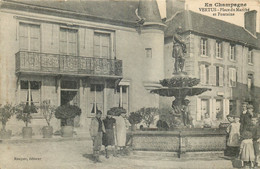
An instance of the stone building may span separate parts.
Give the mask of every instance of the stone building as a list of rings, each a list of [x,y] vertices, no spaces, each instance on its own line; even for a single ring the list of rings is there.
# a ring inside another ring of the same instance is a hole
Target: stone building
[[[212,90],[197,97],[190,98],[192,114],[196,122],[200,122],[204,117],[205,113],[209,113],[211,118],[218,121],[224,120],[225,116],[232,111],[238,112],[242,101],[246,100],[252,102],[259,111],[259,95],[260,79],[260,69],[257,64],[260,60],[260,34],[255,31],[255,10],[245,14],[246,19],[245,28],[189,11],[175,9],[173,4],[167,6],[167,12],[171,11],[165,22],[161,18],[156,0],[146,1],[83,1],[77,2],[67,1],[63,2],[57,1],[18,1],[2,0],[0,4],[0,80],[0,104],[8,102],[14,104],[24,103],[28,101],[37,105],[46,100],[57,106],[69,103],[79,106],[82,110],[82,115],[75,120],[75,129],[78,133],[85,134],[89,131],[90,118],[94,116],[97,109],[102,111],[104,115],[112,107],[122,106],[129,112],[135,111],[143,107],[170,107],[172,99],[160,97],[150,93],[151,89],[160,88],[159,81],[163,79],[172,77],[174,61],[172,57],[172,36],[176,27],[182,26],[183,34],[186,38],[188,50],[185,65],[185,71],[190,75],[201,79],[200,86],[212,88]],[[46,124],[39,109],[38,113],[33,115],[32,125],[35,135],[40,135],[42,127]],[[22,122],[18,121],[13,117],[8,124],[7,128],[13,130],[14,135],[21,133]],[[55,132],[60,129],[60,121],[54,118],[51,122]]]
[[[191,101],[190,105],[193,117],[196,123],[200,124],[207,113],[215,121],[217,125],[226,118],[226,115],[230,113],[235,114],[240,114],[242,102],[246,101],[254,105],[256,112],[259,112],[259,104],[260,100],[259,93],[260,81],[259,79],[260,75],[259,68],[260,54],[259,33],[256,32],[256,11],[249,11],[244,14],[246,24],[242,27],[223,21],[187,10],[184,10],[184,5],[177,5],[177,10],[171,0],[167,2],[167,17],[166,22],[167,28],[165,32],[165,63],[170,63],[165,65],[165,76],[168,78],[172,76],[172,65],[175,60],[171,58],[173,41],[172,38],[176,28],[181,27],[183,36],[186,42],[187,48],[187,52],[185,60],[185,71],[191,76],[199,78],[200,82],[199,86],[213,89],[204,93],[196,97],[189,98]],[[165,98],[163,102],[165,105]]]
[[[44,100],[48,100],[54,105],[59,106],[69,102],[80,107],[82,111],[81,116],[75,120],[75,126],[78,133],[88,132],[90,117],[94,116],[97,109],[105,113],[112,107],[124,107],[128,112],[135,111],[142,107],[159,107],[159,96],[150,94],[149,89],[159,86],[158,81],[164,78],[163,64],[164,40],[164,31],[165,26],[162,22],[156,1],[104,1],[63,2],[55,1],[6,1],[0,1],[0,38],[1,67],[0,78],[0,103],[8,102],[14,104],[28,101],[38,106]],[[33,115],[32,126],[36,135],[41,133],[41,128],[46,124],[39,109],[38,113]],[[13,118],[8,124],[7,128],[12,129],[14,134],[21,132],[22,123]],[[57,119],[52,120],[54,131],[59,129],[61,123]]]

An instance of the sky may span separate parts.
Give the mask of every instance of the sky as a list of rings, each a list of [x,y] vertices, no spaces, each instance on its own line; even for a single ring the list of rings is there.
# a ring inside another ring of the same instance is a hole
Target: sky
[[[200,9],[201,8],[205,7],[205,3],[210,3],[214,6],[215,3],[246,3],[246,7],[242,7],[245,8],[249,8],[249,10],[256,10],[257,12],[257,31],[260,32],[260,0],[186,0],[186,5],[185,3],[186,9],[187,9],[212,17],[226,21],[240,26],[244,26],[244,12],[234,12],[234,16],[213,16],[213,12],[201,12]],[[162,18],[166,17],[166,4],[165,0],[157,0],[158,5],[161,13],[161,16]]]

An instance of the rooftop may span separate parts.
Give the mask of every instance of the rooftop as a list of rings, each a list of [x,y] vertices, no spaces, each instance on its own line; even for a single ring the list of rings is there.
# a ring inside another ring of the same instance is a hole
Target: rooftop
[[[168,26],[165,32],[165,37],[172,37],[174,32],[177,27],[181,26],[184,32],[190,31],[194,33],[198,33],[203,35],[225,40],[230,41],[236,42],[248,45],[253,47],[257,47],[257,45],[260,49],[260,46],[256,37],[243,27],[233,24],[217,19],[207,16],[191,11],[187,10],[183,10],[178,13],[172,18],[171,19],[166,21],[166,25]]]

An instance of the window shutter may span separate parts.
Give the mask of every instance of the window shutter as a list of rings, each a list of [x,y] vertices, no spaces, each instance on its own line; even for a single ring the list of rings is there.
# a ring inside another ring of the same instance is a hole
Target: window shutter
[[[236,86],[237,78],[238,75],[236,69],[233,69],[233,74],[234,84],[234,88]]]
[[[91,29],[86,29],[86,54],[84,54],[88,57],[93,57],[94,51],[93,52],[94,46],[93,48],[94,42],[94,31]]]
[[[203,39],[200,39],[200,55],[204,54],[203,53]]]
[[[216,40],[215,47],[215,57],[218,57],[218,42]]]
[[[28,26],[27,26],[24,24],[20,24],[19,27],[19,36],[20,50],[24,50],[25,51],[29,50],[28,43],[29,43],[28,36]]]
[[[219,86],[223,86],[224,84],[224,72],[223,67],[219,67]]]
[[[206,56],[210,56],[210,50],[211,52],[210,45],[210,44],[208,40],[204,40],[207,41],[205,43],[206,47],[205,45],[206,53],[205,52]]]
[[[224,106],[223,104],[224,110],[224,116],[225,118],[227,114],[228,116],[229,112],[229,100],[228,99],[224,99],[223,102]]]
[[[201,64],[200,67],[200,78],[201,84],[205,84],[206,78],[206,72],[205,65]]]
[[[232,76],[233,72],[231,68],[229,68],[229,74],[228,75],[229,79],[228,77],[229,81],[229,87],[232,87],[232,79],[233,81]]]
[[[212,99],[212,110],[213,108],[212,113],[212,119],[215,120],[216,120],[216,99]]]
[[[210,84],[215,86],[216,84],[216,66],[212,66],[214,65],[210,66],[210,73],[209,71],[210,75]]]
[[[223,57],[224,59],[224,43],[222,42],[220,46],[221,48],[220,52],[222,52],[220,54],[222,59]]]
[[[210,117],[212,120],[213,114],[213,100],[211,99],[209,99],[209,111]]]
[[[39,53],[40,49],[40,27],[36,25],[30,25],[30,49],[31,47],[30,51],[38,51]]]
[[[199,98],[197,98],[197,120],[201,120],[201,99]]]

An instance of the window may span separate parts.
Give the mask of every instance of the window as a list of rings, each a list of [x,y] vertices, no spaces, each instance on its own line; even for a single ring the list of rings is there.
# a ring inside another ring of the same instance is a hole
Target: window
[[[76,56],[77,54],[77,30],[64,28],[60,28],[60,54],[69,55],[71,55]]]
[[[221,99],[216,99],[216,105],[215,106],[216,110],[215,108],[216,116],[217,121],[218,120],[222,120],[224,118],[223,114],[224,116],[223,111],[223,100]]]
[[[201,84],[209,84],[209,75],[210,77],[209,72],[209,65],[205,64],[201,64],[200,67],[200,80]]]
[[[235,61],[236,59],[235,49],[235,45],[231,44],[230,45],[230,52],[229,50],[230,54],[230,59],[231,61]]]
[[[94,57],[101,58],[105,58],[110,59],[111,55],[111,35],[108,33],[99,33],[95,32],[94,35]]]
[[[216,86],[223,86],[224,78],[224,71],[223,67],[220,66],[216,66]]]
[[[19,42],[20,50],[22,51],[26,51],[39,52],[40,50],[40,26],[38,25],[22,23],[20,23],[19,26]]]
[[[252,50],[249,50],[248,53],[248,64],[253,64],[253,54]]]
[[[35,81],[21,80],[20,83],[20,101],[23,103],[34,104],[36,106],[40,106],[41,98],[41,91],[40,93],[41,86],[41,82],[39,81]],[[37,114],[38,115],[40,115],[39,110]]]
[[[122,107],[127,110],[128,110],[128,103],[129,105],[128,98],[128,92],[129,86],[124,86],[120,85],[117,87],[116,100],[116,106],[118,106]]]
[[[215,50],[216,54],[215,52],[216,58],[223,59],[222,50],[222,42],[218,41],[216,41],[216,52]]]
[[[208,48],[207,40],[208,39],[202,38],[200,42],[200,49],[201,55],[207,56],[209,54],[207,53],[208,51],[207,47]]]
[[[146,57],[148,58],[152,58],[152,48],[147,48],[145,49],[146,53]]]
[[[205,117],[209,116],[207,117],[212,118],[210,117],[209,106],[209,99],[201,99],[201,117],[202,121],[204,118],[205,120]]]
[[[236,87],[237,77],[237,73],[235,68],[229,68],[229,86],[232,87]]]
[[[97,110],[101,110],[103,113],[104,103],[104,85],[102,84],[91,84],[90,88],[90,92],[89,97],[91,100],[90,99],[91,104],[90,109],[91,107],[90,111],[92,115],[93,114],[92,116],[96,114]]]
[[[253,86],[253,74],[248,74],[247,84],[248,88],[248,90],[251,90]]]

